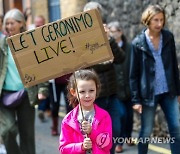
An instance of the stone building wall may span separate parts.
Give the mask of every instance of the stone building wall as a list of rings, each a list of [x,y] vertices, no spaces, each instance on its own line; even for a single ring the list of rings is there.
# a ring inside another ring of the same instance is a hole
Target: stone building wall
[[[165,8],[167,18],[167,22],[166,25],[168,29],[172,31],[175,37],[175,39],[178,55],[180,57],[180,7],[180,0],[93,0],[98,2],[102,4],[106,11],[107,22],[109,22],[113,20],[119,20],[124,30],[124,33],[127,37],[130,42],[135,36],[138,33],[143,29],[143,25],[140,23],[141,15],[144,9],[150,4],[159,4]],[[90,1],[92,1],[91,0],[87,0]],[[180,58],[179,61],[180,63]]]
[[[43,15],[45,18],[47,24],[49,20],[48,2],[48,0],[42,0],[44,1],[40,0],[32,0],[32,12],[31,10],[33,18],[38,15]],[[33,20],[32,21],[33,23]]]
[[[63,18],[70,16],[71,16],[77,13],[82,12],[83,8],[83,6],[88,2],[85,0],[60,0],[61,12],[62,19]]]

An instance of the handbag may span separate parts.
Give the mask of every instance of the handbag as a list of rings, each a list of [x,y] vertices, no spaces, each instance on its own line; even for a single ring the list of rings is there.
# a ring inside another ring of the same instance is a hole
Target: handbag
[[[21,104],[21,103],[23,99],[27,94],[27,93],[23,88],[22,90],[15,92],[6,91],[5,89],[5,91],[3,90],[2,98],[2,102],[4,106],[11,108],[16,107]]]

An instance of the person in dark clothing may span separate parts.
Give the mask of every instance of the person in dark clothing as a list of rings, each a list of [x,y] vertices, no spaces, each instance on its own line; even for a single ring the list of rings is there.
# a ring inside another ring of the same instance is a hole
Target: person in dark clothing
[[[52,126],[51,135],[55,136],[59,134],[58,130],[59,110],[60,105],[61,93],[65,94],[64,95],[65,104],[66,108],[66,113],[67,113],[72,110],[72,108],[69,104],[67,98],[67,85],[69,78],[71,74],[67,74],[65,75],[64,75],[53,80],[55,81],[55,82],[51,84],[51,94],[50,99],[51,105],[52,121]],[[54,85],[54,89],[53,87]]]
[[[125,125],[122,125],[121,130],[121,136],[119,137],[125,137],[127,138],[129,142],[127,144],[131,146],[135,144],[131,141],[131,135],[133,128],[133,112],[131,100],[129,84],[129,75],[130,57],[130,53],[131,47],[123,33],[122,28],[119,22],[117,21],[113,21],[109,23],[108,22],[108,27],[110,30],[110,34],[116,41],[116,42],[120,48],[124,51],[125,55],[125,59],[123,63],[121,64],[114,64],[115,69],[117,77],[118,92],[117,93],[119,99],[123,104],[125,106],[122,106],[122,112],[126,115],[122,117],[122,123]],[[115,151],[118,153],[119,153],[123,151],[122,146],[124,144],[118,144],[116,147]]]
[[[180,90],[179,73],[176,52],[175,43],[173,34],[169,31],[164,29],[165,21],[165,11],[161,6],[157,5],[151,5],[143,12],[141,20],[146,27],[140,34],[136,36],[132,43],[132,48],[130,64],[130,85],[133,107],[137,111],[141,114],[141,129],[140,133],[139,138],[145,142],[139,142],[138,147],[138,154],[146,154],[148,151],[148,144],[151,138],[149,138],[152,132],[155,114],[156,109],[158,104],[160,105],[165,115],[168,125],[170,135],[171,139],[170,146],[172,154],[178,154],[180,150],[180,131],[179,110],[179,106],[178,102],[180,99]]]
[[[114,68],[114,64],[117,63],[121,63],[124,61],[125,57],[124,51],[120,49],[115,41],[109,34],[109,30],[106,24],[104,24],[105,31],[109,40],[110,45],[114,56],[114,60],[112,61],[107,61],[93,66],[90,68],[93,68],[98,75],[101,83],[101,91],[98,98],[95,101],[97,105],[109,112],[110,115],[112,120],[112,128],[113,138],[116,138],[120,136],[121,126],[122,125],[121,120],[122,116],[124,116],[121,109],[122,109],[123,104],[119,100],[117,96],[117,86],[116,73]],[[101,5],[99,3],[95,2],[88,2],[84,7],[84,11],[86,11],[92,9],[98,9],[100,12],[102,16],[103,21],[105,21],[105,19],[103,16],[103,9]],[[113,146],[111,150],[111,154],[114,154],[116,144],[113,139]]]

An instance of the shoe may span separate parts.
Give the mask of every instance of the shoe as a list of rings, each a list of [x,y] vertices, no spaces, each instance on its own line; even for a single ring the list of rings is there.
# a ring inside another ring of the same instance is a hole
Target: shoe
[[[57,130],[56,128],[55,130],[52,126],[51,130],[52,128],[51,133],[51,135],[54,136],[58,136],[59,134]]]
[[[126,144],[129,146],[134,146],[136,144],[133,142],[129,143]]]
[[[127,142],[127,143],[128,146],[132,146],[136,145],[135,142],[136,141],[131,140]]]
[[[51,110],[46,110],[45,113],[48,117],[51,117]]]
[[[51,128],[51,134],[52,136],[56,136],[59,135],[58,130],[58,117],[52,117],[52,124],[53,124]]]
[[[117,145],[115,149],[115,153],[122,153],[123,151],[123,147],[121,145]]]
[[[40,110],[38,112],[38,116],[41,122],[45,122],[45,119],[44,112]]]

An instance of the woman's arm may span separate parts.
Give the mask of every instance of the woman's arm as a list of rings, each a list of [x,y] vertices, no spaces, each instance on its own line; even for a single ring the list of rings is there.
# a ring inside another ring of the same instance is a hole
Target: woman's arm
[[[129,79],[130,89],[132,101],[134,105],[136,104],[140,104],[140,102],[141,104],[139,95],[140,89],[139,85],[140,75],[140,55],[138,54],[138,50],[136,46],[132,44],[130,59],[130,70]]]

